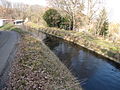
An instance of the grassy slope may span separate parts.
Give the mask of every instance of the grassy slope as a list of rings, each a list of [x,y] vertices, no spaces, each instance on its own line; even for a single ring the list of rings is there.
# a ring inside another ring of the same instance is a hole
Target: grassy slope
[[[11,24],[7,24],[5,25],[0,27],[0,30],[8,30],[12,28],[14,26]]]
[[[19,46],[20,48],[18,52],[17,53],[15,60],[12,65],[10,76],[10,80],[8,84],[8,89],[13,90],[27,90],[25,89],[32,90],[64,90],[81,90],[80,86],[79,85],[78,81],[75,80],[75,79],[69,71],[60,61],[49,49],[43,42],[36,39],[26,32],[21,31],[21,29],[17,28],[13,26],[11,26],[13,27],[8,29],[11,30],[19,32],[21,35],[21,40]]]
[[[4,31],[15,31],[19,33],[22,33],[20,28],[15,27],[13,24],[5,24],[5,25],[0,27],[0,30],[2,31],[6,30]]]
[[[62,38],[72,42],[77,43],[77,44],[89,49],[94,51],[111,59],[120,63],[120,45],[116,43],[113,43],[109,41],[103,40],[105,39],[98,38],[89,34],[82,32],[69,31],[63,30],[58,29],[54,28],[38,27],[40,26],[32,23],[30,23],[27,25],[35,29],[36,29],[36,30],[31,30],[31,32],[35,32],[37,30],[39,31],[37,32],[41,31],[46,33],[61,37]]]

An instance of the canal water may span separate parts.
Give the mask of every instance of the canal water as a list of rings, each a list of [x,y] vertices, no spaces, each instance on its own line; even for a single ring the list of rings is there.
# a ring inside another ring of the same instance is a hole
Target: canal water
[[[120,90],[120,65],[114,62],[112,62],[92,52],[74,44],[67,42],[57,38],[46,38],[44,41],[49,48],[58,56],[62,63],[64,63],[67,67],[78,80],[79,80],[80,84],[84,90]]]

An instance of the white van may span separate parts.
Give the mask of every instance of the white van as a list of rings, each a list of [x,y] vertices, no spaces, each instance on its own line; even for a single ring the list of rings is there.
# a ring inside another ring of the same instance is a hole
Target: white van
[[[24,20],[15,20],[14,23],[16,25],[22,25],[24,22]]]

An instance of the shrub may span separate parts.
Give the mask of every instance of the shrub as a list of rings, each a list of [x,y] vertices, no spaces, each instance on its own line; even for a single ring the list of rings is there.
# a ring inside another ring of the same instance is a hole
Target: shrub
[[[70,22],[68,18],[66,17],[62,17],[61,20],[60,27],[61,29],[70,30]]]
[[[43,18],[46,22],[49,27],[58,27],[59,28],[60,27],[61,19],[62,18],[60,14],[59,12],[58,14],[58,11],[54,9],[51,9],[47,10],[43,16]]]
[[[102,29],[101,27],[100,35],[104,36],[108,34],[108,21],[105,21],[103,24]]]

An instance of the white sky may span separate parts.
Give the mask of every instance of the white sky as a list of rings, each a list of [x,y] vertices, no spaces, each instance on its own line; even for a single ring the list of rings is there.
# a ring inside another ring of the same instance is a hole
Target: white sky
[[[118,22],[120,22],[120,0],[106,0],[106,5],[105,3],[107,10],[108,8],[109,20],[109,21]],[[38,4],[43,6],[47,6],[47,4],[45,0],[10,0],[8,1],[17,2],[22,2],[26,4],[31,4],[29,5]]]
[[[120,0],[106,0],[106,8],[108,9],[109,19],[111,21],[115,22],[119,22],[120,24]]]
[[[7,1],[17,2],[22,3],[20,2],[27,4],[33,5],[36,4],[44,6],[48,5],[47,4],[45,0],[9,0]]]

